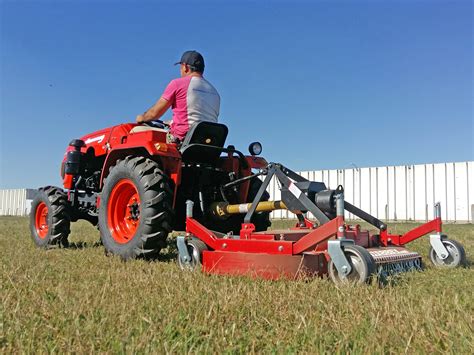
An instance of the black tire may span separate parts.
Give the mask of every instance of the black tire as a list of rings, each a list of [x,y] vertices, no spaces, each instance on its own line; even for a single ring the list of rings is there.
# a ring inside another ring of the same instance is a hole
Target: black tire
[[[336,284],[360,284],[369,283],[375,274],[376,272],[376,265],[374,259],[367,250],[360,246],[355,245],[344,246],[344,252],[352,268],[351,272],[345,277],[339,274],[332,260],[329,261],[328,267],[329,275],[332,281]]]
[[[446,239],[442,241],[449,253],[449,256],[445,259],[440,259],[433,248],[431,246],[429,252],[429,256],[432,263],[437,267],[451,268],[462,267],[466,267],[467,263],[466,255],[464,247],[458,242],[454,240]]]
[[[208,249],[207,245],[199,239],[193,238],[187,241],[187,246],[188,252],[191,257],[190,263],[185,263],[181,258],[179,254],[177,258],[179,267],[183,270],[189,270],[194,271],[201,267],[202,263],[202,252]]]
[[[68,236],[70,233],[70,206],[65,192],[61,188],[50,186],[39,188],[39,192],[32,202],[30,216],[30,229],[32,238],[37,246],[46,248],[53,245],[68,247]]]
[[[107,253],[118,255],[125,259],[140,257],[151,257],[159,253],[162,248],[166,246],[166,239],[172,228],[173,211],[172,209],[173,193],[170,180],[160,169],[158,164],[149,158],[129,156],[112,167],[104,183],[99,211],[99,228],[102,242]],[[124,186],[134,192],[138,202],[131,204],[127,204],[125,194],[129,192]],[[128,221],[134,222],[133,227],[129,227]]]
[[[227,219],[217,219],[208,227],[212,230],[224,233],[232,232],[233,234],[238,235],[241,229],[241,225],[244,221],[245,214],[230,215]],[[261,212],[253,214],[251,221],[255,226],[255,231],[266,231],[271,224],[270,217],[270,212]],[[262,182],[259,178],[255,178],[250,181],[247,202],[251,203],[257,194]],[[262,196],[261,201],[269,201],[270,195],[266,190]]]

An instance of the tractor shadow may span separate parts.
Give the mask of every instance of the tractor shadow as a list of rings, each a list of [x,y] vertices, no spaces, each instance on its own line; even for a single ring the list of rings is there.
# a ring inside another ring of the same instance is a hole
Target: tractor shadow
[[[66,249],[77,250],[87,249],[92,248],[97,248],[102,247],[102,243],[100,241],[94,242],[85,242],[79,241],[81,242],[70,242]]]
[[[178,251],[177,246],[174,240],[169,240],[168,243],[167,247],[163,248],[158,254],[153,256],[149,258],[147,258],[148,261],[153,262],[173,262],[177,260],[178,255]]]

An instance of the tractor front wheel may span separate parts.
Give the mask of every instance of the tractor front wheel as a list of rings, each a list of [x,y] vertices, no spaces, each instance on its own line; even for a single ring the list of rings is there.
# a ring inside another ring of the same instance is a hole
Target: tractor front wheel
[[[143,157],[129,157],[118,162],[111,170],[104,183],[99,211],[99,226],[102,242],[107,252],[111,254],[118,255],[125,259],[140,257],[150,257],[156,255],[166,244],[167,235],[171,230],[173,214],[172,207],[173,194],[168,177],[160,169],[156,162]]]
[[[50,186],[39,189],[39,193],[34,199],[31,206],[30,219],[30,229],[33,240],[37,246],[46,248],[53,245],[68,246],[68,241],[67,239],[70,232],[70,220],[69,205],[66,194],[61,188]]]

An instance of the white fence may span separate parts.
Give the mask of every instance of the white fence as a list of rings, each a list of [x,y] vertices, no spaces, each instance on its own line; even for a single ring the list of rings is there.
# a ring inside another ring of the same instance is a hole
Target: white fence
[[[339,185],[343,185],[345,192],[345,199],[367,212],[381,219],[405,221],[406,220],[423,221],[433,218],[433,205],[437,202],[441,203],[443,221],[456,222],[474,222],[474,161],[467,162],[415,165],[325,170],[299,172],[302,176],[310,180],[324,182],[328,188],[335,189]],[[0,215],[14,215],[23,216],[29,213],[31,202],[37,190],[25,189],[0,190]],[[280,192],[274,179],[268,188],[272,199],[276,200],[280,199]],[[293,218],[292,214],[287,211],[276,211],[272,213],[272,218]],[[346,213],[346,218],[353,218],[352,214]]]
[[[25,216],[30,213],[31,203],[35,196],[36,196],[37,190],[31,189],[8,189],[4,190],[0,190],[0,216]]]
[[[441,202],[442,215],[443,221],[458,222],[474,222],[474,162],[467,162],[379,167],[308,171],[298,173],[311,181],[324,182],[329,189],[336,189],[339,184],[344,187],[345,200],[380,219],[406,221],[425,221],[433,218],[433,207],[436,202]],[[280,192],[275,178],[270,184],[269,189],[271,199],[280,200]],[[292,214],[285,210],[272,212],[272,218],[294,218]],[[355,217],[346,211],[346,218],[350,219]]]

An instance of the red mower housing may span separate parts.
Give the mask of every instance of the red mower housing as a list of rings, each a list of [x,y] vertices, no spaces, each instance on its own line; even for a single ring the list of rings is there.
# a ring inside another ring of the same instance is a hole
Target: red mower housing
[[[238,275],[251,275],[271,279],[328,275],[335,282],[365,283],[374,278],[386,281],[388,276],[398,273],[422,269],[421,255],[405,248],[406,244],[429,233],[433,233],[430,237],[431,248],[430,257],[437,266],[457,267],[465,264],[465,252],[459,243],[450,240],[442,234],[441,212],[439,204],[435,206],[435,219],[420,226],[402,235],[389,234],[385,223],[344,201],[342,185],[336,190],[326,190],[324,184],[308,181],[280,164],[270,164],[265,172],[266,177],[253,203],[236,206],[219,206],[229,214],[236,212],[247,213],[239,235],[217,233],[205,227],[193,218],[191,212],[187,218],[185,236],[178,237],[180,264],[183,268],[194,268],[201,263],[203,271],[208,273]],[[249,222],[254,211],[268,210],[268,203],[258,202],[258,196],[275,176],[278,180],[283,200],[276,204],[297,214],[298,222],[294,229],[283,230],[263,231],[257,232],[254,225]],[[346,224],[344,217],[345,209],[379,229],[375,235],[361,229],[359,225],[353,226]],[[307,219],[304,213],[310,212],[318,218],[319,225]],[[195,255],[200,255],[199,262],[194,261]],[[435,254],[439,260],[433,260]],[[440,263],[441,258],[445,261]]]

